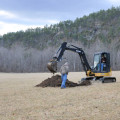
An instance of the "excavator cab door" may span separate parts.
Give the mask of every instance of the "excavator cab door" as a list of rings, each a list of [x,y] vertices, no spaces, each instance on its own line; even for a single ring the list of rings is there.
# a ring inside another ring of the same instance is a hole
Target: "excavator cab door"
[[[98,53],[94,54],[94,72],[97,73],[106,73],[110,72],[110,53],[104,52],[100,53]]]

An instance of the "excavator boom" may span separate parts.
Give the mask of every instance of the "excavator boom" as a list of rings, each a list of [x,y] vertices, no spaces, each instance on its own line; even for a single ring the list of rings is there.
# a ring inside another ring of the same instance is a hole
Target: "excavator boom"
[[[87,75],[87,71],[91,71],[91,68],[88,62],[84,52],[82,49],[82,48],[77,47],[73,45],[67,46],[67,42],[63,42],[61,45],[61,47],[60,47],[55,55],[52,60],[51,59],[47,65],[47,69],[48,68],[50,72],[54,73],[57,72],[57,63],[61,61],[62,59],[63,53],[64,55],[65,50],[68,50],[79,54],[81,61],[81,62],[83,66],[84,70],[86,73]]]

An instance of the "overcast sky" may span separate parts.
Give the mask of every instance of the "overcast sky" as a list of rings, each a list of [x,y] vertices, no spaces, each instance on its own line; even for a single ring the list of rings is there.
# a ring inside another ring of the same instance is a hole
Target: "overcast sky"
[[[0,35],[2,35],[9,32],[15,32],[21,30],[25,30],[29,28],[42,27],[45,25],[48,25],[57,23],[61,21],[70,20],[74,20],[78,17],[79,18],[85,15],[88,15],[93,12],[96,12],[102,9],[107,10],[107,9],[112,7],[113,6],[120,6],[120,0],[0,0]]]

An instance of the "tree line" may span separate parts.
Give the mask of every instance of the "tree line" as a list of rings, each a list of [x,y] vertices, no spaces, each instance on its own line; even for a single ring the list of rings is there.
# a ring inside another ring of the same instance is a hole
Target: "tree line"
[[[40,28],[38,27],[34,29],[28,29],[25,31],[20,30],[22,31],[8,33],[3,35],[4,36],[0,36],[0,44],[3,46],[8,48],[17,43],[21,43],[24,47],[40,49],[41,50],[50,46],[55,46],[60,45],[62,41],[70,41],[68,42],[75,41],[80,41],[85,44],[83,45],[91,44],[96,40],[99,38],[102,42],[110,43],[110,42],[114,40],[114,38],[119,38],[120,36],[119,31],[120,33],[120,7],[112,7],[112,8],[105,11],[106,10],[100,10],[99,12],[93,13],[87,16],[83,16],[82,18],[76,18],[76,20],[72,21],[70,20],[62,21],[57,24],[52,25],[48,26],[47,25],[43,28]]]
[[[83,16],[82,18],[77,18],[73,21],[69,20],[65,21],[62,21],[57,24],[52,25],[48,26],[47,25],[43,28],[28,29],[25,31],[21,31],[4,34],[3,36],[0,36],[0,72],[43,72],[48,71],[46,67],[47,62],[50,60],[57,49],[62,42],[66,41],[66,42],[75,44],[79,47],[82,47],[84,51],[85,51],[91,65],[92,65],[93,59],[93,54],[96,52],[102,51],[106,51],[111,53],[111,65],[114,70],[116,70],[120,69],[120,62],[119,64],[120,53],[120,7],[112,7],[112,8],[105,11],[106,10],[100,10],[99,12],[93,13],[87,16]],[[71,66],[70,67],[70,71],[79,71],[83,70],[78,56],[74,54],[70,53],[65,55],[67,58]]]
[[[16,45],[14,47],[10,48],[0,47],[0,72],[49,72],[47,68],[47,64],[53,57],[59,47],[55,48],[56,47],[50,47],[42,51],[37,49],[33,48],[26,49],[25,47]],[[119,61],[120,57],[120,49],[115,49],[119,46],[118,43],[120,44],[118,41],[114,44],[115,46],[106,45],[100,42],[100,40],[99,40],[95,42],[88,47],[84,46],[85,45],[80,42],[74,42],[70,44],[72,44],[79,47],[83,49],[89,62],[90,66],[93,66],[93,61],[94,53],[99,52],[104,52],[102,51],[110,52],[111,58],[111,66],[113,70],[118,70],[120,69],[120,65]],[[78,54],[70,51],[65,51],[64,56],[63,54],[63,59],[62,61],[58,63],[58,71],[59,73],[60,66],[65,63],[66,59],[68,61],[70,69],[70,71],[83,71],[83,69],[80,58]]]

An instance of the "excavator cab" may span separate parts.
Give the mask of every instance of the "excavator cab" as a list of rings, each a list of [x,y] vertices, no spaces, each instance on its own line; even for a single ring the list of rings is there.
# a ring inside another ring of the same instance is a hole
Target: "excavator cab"
[[[110,72],[110,53],[104,52],[100,52],[102,53],[98,53],[94,54],[94,72],[97,73],[106,73]]]

